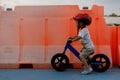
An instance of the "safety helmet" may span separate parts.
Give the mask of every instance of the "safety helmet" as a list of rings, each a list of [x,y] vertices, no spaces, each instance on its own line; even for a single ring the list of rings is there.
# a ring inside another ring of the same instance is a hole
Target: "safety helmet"
[[[79,21],[77,22],[82,22],[86,25],[90,25],[91,23],[91,16],[86,13],[78,13],[77,15],[73,17],[73,19]]]

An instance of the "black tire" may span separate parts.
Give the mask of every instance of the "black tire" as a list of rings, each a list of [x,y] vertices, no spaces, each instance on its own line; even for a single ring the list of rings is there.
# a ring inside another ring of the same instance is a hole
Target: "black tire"
[[[61,53],[58,53],[54,55],[51,60],[51,64],[53,68],[57,71],[65,71],[66,69],[69,65],[69,60],[67,56]]]
[[[96,56],[95,54],[91,60],[91,67],[92,67],[94,71],[99,72],[105,72],[110,66],[110,61],[108,57],[106,55],[102,54],[96,54]],[[101,63],[99,65],[96,63]]]

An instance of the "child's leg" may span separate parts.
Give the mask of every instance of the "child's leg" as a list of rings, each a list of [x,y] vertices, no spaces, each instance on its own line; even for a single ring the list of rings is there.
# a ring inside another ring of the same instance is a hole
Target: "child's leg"
[[[87,74],[91,72],[92,70],[92,69],[88,64],[86,59],[89,55],[89,54],[93,52],[94,50],[83,49],[81,52],[80,59],[84,66],[83,65],[84,71],[83,70],[82,74]]]
[[[86,58],[93,52],[94,52],[94,49],[90,49],[82,48],[81,53],[80,51],[81,55],[80,53],[80,59],[82,63],[83,63],[85,68],[89,66],[88,65]]]
[[[80,59],[84,66],[82,67],[87,68],[88,66],[88,65],[87,61],[84,57],[80,57]]]
[[[83,65],[84,68],[88,67],[88,64],[86,58],[88,55],[86,55],[86,49],[83,47],[80,52],[81,53],[80,58],[80,59],[84,66]]]

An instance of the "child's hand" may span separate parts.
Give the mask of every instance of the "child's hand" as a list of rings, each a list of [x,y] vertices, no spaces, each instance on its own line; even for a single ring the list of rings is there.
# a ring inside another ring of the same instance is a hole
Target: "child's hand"
[[[70,36],[70,39],[69,37],[67,41],[70,43],[72,43],[72,38]]]

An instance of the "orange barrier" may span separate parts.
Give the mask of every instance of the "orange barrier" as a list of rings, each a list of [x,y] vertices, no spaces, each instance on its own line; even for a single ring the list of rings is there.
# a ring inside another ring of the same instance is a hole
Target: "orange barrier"
[[[117,55],[118,61],[118,66],[120,66],[120,25],[118,28],[118,36],[117,34],[118,38],[118,57]]]
[[[19,19],[17,19],[11,16],[12,15],[7,12],[5,13],[1,11],[0,14],[1,18],[0,19],[0,68],[19,68],[18,62],[19,54],[19,32],[18,34],[19,30]]]
[[[113,26],[109,27],[111,30],[111,35],[110,33],[111,39],[110,37],[111,44],[112,58],[113,64],[116,65],[118,64],[118,56],[117,58],[118,54],[118,35],[117,37],[118,33],[118,28],[116,26]]]
[[[20,20],[20,28],[19,26],[20,32],[20,52],[21,50],[19,58],[19,63],[43,63],[44,61],[44,54],[42,53],[45,53],[45,49],[44,51],[45,45],[44,47],[45,42],[45,38],[44,36],[45,32],[44,23],[45,25],[45,20],[41,18],[40,19],[38,18],[24,18]]]
[[[0,39],[1,53],[0,64],[4,63],[8,64],[33,64],[34,69],[35,68],[51,68],[50,64],[50,60],[52,56],[58,52],[62,52],[65,44],[68,37],[77,35],[76,34],[76,27],[74,20],[71,18],[79,12],[85,12],[91,15],[92,17],[92,24],[88,27],[90,31],[91,36],[96,48],[96,53],[103,53],[107,55],[110,58],[111,62],[111,67],[112,65],[111,49],[110,40],[110,30],[106,25],[104,18],[104,10],[103,6],[98,6],[94,5],[92,9],[90,10],[85,9],[81,10],[75,5],[64,6],[60,5],[62,6],[17,6],[14,11],[5,11],[7,12],[1,11],[0,17],[1,16],[2,17],[0,20],[1,21],[0,26],[0,33],[3,33],[0,35],[1,41]],[[67,55],[68,55],[72,63],[74,64],[75,68],[79,68],[80,66],[79,65],[80,61],[76,58],[68,51]],[[78,49],[76,50],[80,50],[81,46],[77,42],[72,44]],[[18,65],[16,65],[16,68],[18,68]],[[4,51],[3,47],[4,48],[6,49]],[[6,54],[3,53],[8,53]],[[1,69],[1,64],[0,67]]]

